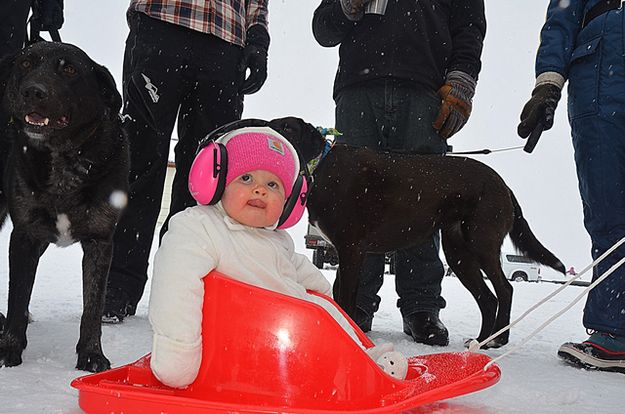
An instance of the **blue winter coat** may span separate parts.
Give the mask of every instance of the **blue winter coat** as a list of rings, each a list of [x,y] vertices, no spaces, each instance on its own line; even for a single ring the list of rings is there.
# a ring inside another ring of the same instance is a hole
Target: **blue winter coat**
[[[560,7],[562,0],[550,0],[545,24],[541,32],[541,41],[536,60],[536,76],[548,72],[556,72],[562,75],[564,79],[569,81],[569,117],[573,119],[583,116],[614,111],[613,99],[615,94],[615,88],[620,89],[623,85],[618,72],[623,70],[624,19],[622,9],[609,11],[593,19],[582,30],[582,22],[586,13],[601,0],[569,0],[569,7]]]

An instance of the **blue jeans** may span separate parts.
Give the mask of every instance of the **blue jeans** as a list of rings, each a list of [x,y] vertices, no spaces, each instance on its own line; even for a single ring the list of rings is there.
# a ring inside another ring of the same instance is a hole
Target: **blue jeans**
[[[353,86],[342,90],[336,95],[336,128],[343,134],[337,138],[337,142],[357,146],[365,146],[373,149],[409,153],[426,153],[443,154],[447,147],[446,143],[431,126],[440,108],[440,99],[435,91],[420,90],[410,86],[403,86],[395,81],[388,80],[378,84]],[[404,317],[420,311],[429,311],[436,312],[447,305],[441,295],[441,283],[444,271],[439,255],[440,236],[438,232],[430,241],[424,244],[396,251],[396,290],[399,297],[397,304]],[[384,254],[368,254],[365,259],[358,289],[357,307],[371,318],[379,306],[381,299],[377,294],[383,283],[384,265]]]
[[[625,93],[625,62],[622,57],[625,52],[625,13],[608,13],[603,24],[598,18],[580,32],[569,73],[569,120],[571,125],[580,194],[583,202],[584,224],[591,238],[593,260],[625,236]],[[625,337],[625,264],[589,293],[584,312],[583,323],[586,328]],[[625,246],[615,251],[594,269],[593,280],[625,256]]]

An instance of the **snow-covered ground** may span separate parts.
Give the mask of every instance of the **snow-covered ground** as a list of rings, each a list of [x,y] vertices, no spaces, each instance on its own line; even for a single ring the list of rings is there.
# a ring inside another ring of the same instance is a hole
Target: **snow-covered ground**
[[[68,386],[72,379],[85,373],[74,370],[76,356],[74,351],[81,313],[81,281],[80,262],[82,255],[79,245],[66,248],[51,247],[42,258],[30,308],[34,318],[28,329],[29,342],[21,367],[0,368],[0,413],[79,413],[77,391]],[[565,365],[556,356],[557,347],[566,340],[583,340],[584,332],[580,323],[582,302],[517,352],[501,360],[502,377],[499,383],[483,391],[430,406],[422,412],[474,414],[515,413],[586,414],[590,412],[605,414],[622,413],[625,402],[625,375],[578,370]],[[450,330],[450,345],[444,348],[418,345],[401,332],[401,317],[395,306],[394,277],[388,274],[381,292],[383,300],[374,322],[371,338],[375,341],[391,341],[406,355],[463,350],[463,340],[477,334],[480,324],[479,310],[472,298],[455,277],[444,278],[443,291],[449,305],[442,312],[442,318]],[[104,350],[114,367],[132,362],[150,351],[151,335],[147,314],[147,292],[135,315],[120,325],[104,325],[102,337]],[[501,349],[486,352],[494,358],[522,339],[548,317],[562,308],[582,290],[578,287],[570,287],[512,330],[511,344]],[[513,318],[558,287],[552,283],[515,283]],[[6,255],[10,224],[0,233],[0,252]],[[6,312],[7,291],[4,287],[0,291],[0,311]],[[0,267],[0,286],[7,286],[7,271]],[[335,278],[335,269],[326,268],[323,272],[330,281]],[[299,227],[291,233],[297,241],[304,236]]]

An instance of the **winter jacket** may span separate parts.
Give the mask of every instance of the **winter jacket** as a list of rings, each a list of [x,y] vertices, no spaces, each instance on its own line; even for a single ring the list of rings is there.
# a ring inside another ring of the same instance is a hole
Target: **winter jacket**
[[[568,7],[561,7],[561,0],[551,0],[547,12],[547,18],[541,32],[541,41],[536,60],[536,84],[552,83],[562,88],[566,80],[569,80],[568,94],[569,106],[569,115],[571,119],[599,113],[609,116],[621,108],[616,106],[615,91],[622,90],[621,78],[614,74],[622,74],[623,60],[623,51],[621,45],[625,42],[623,26],[625,22],[622,10],[613,10],[602,14],[587,22],[583,28],[584,15],[602,0],[570,0]]]
[[[215,206],[195,206],[178,213],[170,219],[169,227],[155,256],[149,311],[149,319],[153,329],[153,341],[151,367],[157,378],[169,386],[182,387],[192,383],[198,372],[201,360],[202,344],[201,334],[202,308],[204,292],[202,278],[214,269],[240,281],[306,300],[317,302],[314,296],[307,293],[306,289],[330,295],[330,284],[305,255],[295,253],[293,241],[286,231],[262,229],[245,226],[228,217],[220,204]]]
[[[343,88],[360,82],[388,78],[394,78],[435,91],[444,83],[446,73],[455,69],[467,73],[476,79],[481,68],[480,58],[486,27],[483,0],[389,0],[385,15],[365,14],[361,20],[354,22],[348,20],[341,9],[340,0],[323,0],[313,16],[313,32],[317,41],[324,47],[332,47],[340,44],[339,53],[340,62],[334,85],[334,95]]]
[[[568,75],[568,69],[573,60],[583,54],[582,50],[575,50],[580,46],[578,36],[581,30],[582,22],[585,15],[592,7],[605,0],[570,0],[567,7],[561,7],[561,0],[550,0],[547,12],[546,22],[541,32],[541,42],[536,61],[536,75],[551,71],[559,73],[566,79]]]

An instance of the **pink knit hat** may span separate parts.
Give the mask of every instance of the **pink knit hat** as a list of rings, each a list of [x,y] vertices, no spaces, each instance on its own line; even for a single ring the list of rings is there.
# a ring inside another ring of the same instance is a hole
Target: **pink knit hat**
[[[268,128],[245,128],[223,136],[222,143],[226,146],[228,158],[226,185],[242,174],[255,170],[266,170],[276,175],[283,184],[286,198],[290,195],[294,183],[299,173],[299,162],[296,150],[286,139],[276,132]]]

